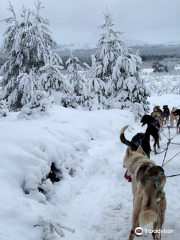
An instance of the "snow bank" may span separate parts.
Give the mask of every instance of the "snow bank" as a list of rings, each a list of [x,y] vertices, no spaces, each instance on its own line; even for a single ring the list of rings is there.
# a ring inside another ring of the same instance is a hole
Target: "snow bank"
[[[122,163],[126,146],[120,143],[119,138],[120,129],[129,123],[130,127],[126,131],[126,138],[130,140],[136,133],[145,131],[146,127],[142,128],[139,122],[135,123],[133,114],[124,110],[114,110],[84,111],[69,109],[54,105],[49,111],[50,116],[43,116],[36,119],[26,120],[17,118],[18,113],[10,113],[6,118],[0,118],[1,129],[0,142],[1,140],[0,182],[1,192],[0,199],[1,209],[0,232],[2,240],[32,240],[37,239],[56,240],[65,235],[66,240],[112,240],[127,239],[130,229],[132,209],[132,199],[131,184],[124,179],[124,170]],[[162,239],[180,239],[179,226],[180,221],[178,211],[180,207],[179,203],[178,178],[168,178],[165,188],[167,200],[167,208],[164,228],[173,230],[173,234],[164,234]],[[149,99],[151,103],[151,111],[155,103],[162,105],[167,104],[167,99],[170,106],[179,103],[179,95],[171,95],[157,98],[153,96]],[[180,173],[179,157],[177,157],[164,167],[167,175]],[[51,169],[53,162],[60,173],[60,181],[52,183],[47,177]],[[179,146],[171,143],[167,156],[167,160],[179,151]],[[161,150],[166,148],[168,132],[164,127],[161,144]],[[158,164],[162,163],[164,153],[155,156],[152,152],[152,159]],[[180,142],[180,137],[178,134],[174,139],[175,144]],[[147,240],[153,239],[148,232],[145,236]],[[175,135],[175,127],[170,133]],[[152,229],[150,224],[147,228]],[[54,232],[52,225],[56,230]]]
[[[39,239],[43,237],[42,227],[33,227],[43,221],[49,222],[55,219],[61,224],[63,224],[62,216],[68,214],[64,210],[64,206],[80,193],[87,183],[88,179],[102,167],[110,164],[108,156],[119,146],[119,131],[122,125],[127,124],[127,117],[129,125],[134,120],[132,114],[126,111],[121,111],[117,110],[88,112],[66,109],[62,107],[54,106],[51,112],[51,116],[32,120],[23,120],[17,118],[17,113],[11,113],[5,118],[1,118],[1,160],[0,164],[1,174],[1,194],[0,199],[1,209],[1,239],[32,239]],[[62,172],[62,181],[53,184],[50,180],[46,178],[50,171],[52,162],[55,163],[56,167]],[[39,188],[43,189],[44,193],[40,192]],[[116,142],[113,141],[116,136]]]

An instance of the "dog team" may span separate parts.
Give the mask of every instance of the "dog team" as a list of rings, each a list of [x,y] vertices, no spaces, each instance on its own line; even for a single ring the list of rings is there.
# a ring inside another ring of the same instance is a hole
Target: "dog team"
[[[125,131],[128,127],[128,125],[124,126],[121,130],[120,135],[120,139],[122,143],[128,146],[125,155],[123,162],[123,167],[127,169],[124,176],[129,182],[132,182],[133,204],[132,225],[128,240],[133,240],[136,234],[136,229],[140,226],[142,227],[151,222],[153,223],[153,231],[152,235],[154,240],[161,240],[161,234],[157,231],[161,229],[164,222],[164,219],[166,207],[166,200],[165,193],[163,189],[166,182],[166,178],[162,167],[155,164],[155,162],[150,159],[151,146],[150,145],[150,135],[154,138],[153,150],[156,155],[156,145],[159,149],[160,130],[164,124],[168,123],[170,117],[170,124],[172,128],[175,119],[176,123],[176,126],[179,133],[179,128],[180,124],[179,119],[180,113],[180,109],[173,107],[171,113],[167,105],[163,105],[163,112],[159,106],[155,106],[151,115],[144,115],[141,120],[142,126],[147,124],[147,128],[145,133],[137,133],[130,141],[125,138]]]

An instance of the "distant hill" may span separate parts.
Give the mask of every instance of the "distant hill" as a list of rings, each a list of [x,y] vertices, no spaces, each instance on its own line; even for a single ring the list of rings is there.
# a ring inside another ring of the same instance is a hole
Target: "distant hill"
[[[140,56],[149,55],[163,55],[180,57],[180,43],[173,42],[169,44],[148,44],[141,42],[129,42],[130,47],[135,53],[138,51],[139,51]],[[98,50],[98,48],[91,48],[87,49],[76,49],[73,53],[73,55],[78,57],[84,60],[85,62],[88,58],[90,62],[91,55],[96,53]],[[57,53],[62,57],[65,59],[70,56],[70,51],[68,50],[53,50]],[[8,57],[8,55],[1,52],[0,53],[0,64],[1,66],[3,61],[4,63]],[[135,44],[136,45],[131,45],[131,44]]]
[[[145,44],[141,45],[133,45],[129,47],[135,52],[139,51],[139,54],[142,55],[175,55],[179,57],[180,57],[180,44],[168,44],[170,45],[162,44],[158,44],[154,45],[148,44]],[[98,52],[98,48],[93,48],[91,49],[78,49],[73,52],[73,55],[79,57],[90,57],[91,55],[96,53],[97,50]],[[58,51],[54,50],[61,56],[70,56],[70,52],[68,50],[60,51],[60,50]]]
[[[140,55],[173,55],[180,56],[180,44],[178,45],[173,45],[158,44],[154,45],[149,45],[137,46],[133,46],[129,47],[132,48],[134,52],[139,51]]]

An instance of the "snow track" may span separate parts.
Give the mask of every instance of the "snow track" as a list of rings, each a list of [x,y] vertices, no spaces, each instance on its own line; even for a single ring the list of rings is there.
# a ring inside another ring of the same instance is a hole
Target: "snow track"
[[[130,125],[125,134],[128,140],[138,132],[143,132],[147,127],[141,127],[139,123],[134,122],[133,114],[127,111],[113,110],[102,110],[89,112],[67,109],[54,105],[49,116],[33,120],[17,119],[17,113],[10,113],[8,117],[0,119],[1,130],[0,141],[1,145],[0,180],[1,191],[0,200],[1,208],[1,240],[27,240],[42,239],[46,236],[45,240],[60,240],[59,234],[50,232],[44,224],[49,222],[62,225],[66,240],[127,240],[131,226],[132,198],[131,184],[124,179],[125,170],[121,164],[127,147],[119,142],[119,133],[121,128],[126,125]],[[179,181],[180,177],[167,179],[165,187],[167,206],[164,228],[168,230],[173,230],[173,234],[162,234],[162,240],[179,239],[180,235],[179,229],[180,219],[178,212],[180,211],[179,196],[180,188]],[[53,184],[46,178],[53,161],[62,172],[62,180]],[[179,155],[164,167],[166,175],[180,173]],[[180,150],[178,145],[170,144],[166,159],[168,160]],[[160,166],[164,157],[164,153],[157,155],[152,154],[151,158]],[[161,151],[167,146],[167,139],[162,134]],[[180,135],[177,135],[172,142],[180,143]],[[151,235],[147,233],[142,236],[148,240],[152,239]],[[158,97],[159,104],[163,104],[164,98]],[[42,187],[46,193],[39,192],[38,187]],[[151,98],[152,105],[156,102],[157,98]],[[164,128],[164,134],[168,136],[167,128]],[[172,137],[177,129],[172,128]],[[66,229],[75,229],[74,233]],[[146,227],[151,230],[151,224]],[[46,227],[45,233],[42,227]],[[172,106],[174,101],[172,96]]]

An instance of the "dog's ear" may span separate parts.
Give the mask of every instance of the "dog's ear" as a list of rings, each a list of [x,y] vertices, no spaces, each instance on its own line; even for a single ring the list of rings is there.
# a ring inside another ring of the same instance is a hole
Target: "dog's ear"
[[[138,153],[142,154],[143,152],[142,147],[140,145],[137,150]]]
[[[132,151],[130,147],[127,147],[126,152],[126,157],[128,157],[132,156]]]

